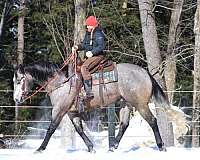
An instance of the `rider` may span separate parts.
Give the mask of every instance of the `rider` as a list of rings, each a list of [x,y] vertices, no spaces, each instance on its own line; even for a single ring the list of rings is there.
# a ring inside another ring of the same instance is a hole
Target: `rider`
[[[105,38],[102,30],[99,26],[99,24],[95,16],[90,16],[85,20],[85,24],[87,29],[83,42],[79,45],[76,45],[72,47],[72,53],[83,50],[85,51],[85,57],[88,59],[86,59],[81,67],[81,71],[83,78],[84,86],[86,94],[86,98],[91,99],[95,96],[94,95],[92,92],[92,78],[90,72],[90,70],[96,66],[102,61],[104,57],[104,53],[103,51],[105,47]]]

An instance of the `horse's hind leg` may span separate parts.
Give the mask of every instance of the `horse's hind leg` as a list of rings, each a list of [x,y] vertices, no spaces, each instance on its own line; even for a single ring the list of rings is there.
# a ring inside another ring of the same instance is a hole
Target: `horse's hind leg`
[[[161,137],[157,123],[157,120],[152,113],[149,108],[148,105],[142,105],[144,106],[139,106],[137,109],[143,118],[145,119],[152,129],[155,137],[156,143],[160,151],[166,150],[164,146],[164,144]]]
[[[120,124],[118,133],[115,139],[114,148],[117,149],[121,139],[124,134],[126,130],[129,125],[130,118],[130,114],[131,110],[129,109],[127,105],[125,106],[122,108],[121,107],[120,114]]]
[[[79,114],[80,113],[74,112],[68,112],[68,115],[74,126],[76,130],[83,140],[88,148],[88,152],[95,152],[93,148],[93,144],[92,143],[86,135],[83,130],[82,121],[80,120],[82,120]]]

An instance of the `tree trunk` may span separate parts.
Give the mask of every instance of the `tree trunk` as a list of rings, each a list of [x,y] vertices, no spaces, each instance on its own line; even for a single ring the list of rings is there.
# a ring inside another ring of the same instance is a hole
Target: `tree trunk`
[[[168,40],[167,53],[166,58],[165,75],[166,86],[167,88],[169,101],[172,103],[173,102],[173,98],[174,94],[175,93],[171,92],[175,90],[176,74],[176,61],[175,52],[174,50],[178,41],[177,36],[177,30],[179,22],[180,16],[181,16],[182,8],[184,0],[174,0],[174,10],[172,10],[170,26],[169,31]]]
[[[25,0],[20,0],[19,14],[18,19],[18,41],[17,56],[17,64],[23,64],[23,59],[24,43],[24,12],[25,6],[24,4]],[[19,109],[16,105],[15,110],[15,121],[19,120],[18,119],[19,113]],[[15,126],[15,130],[17,134],[18,131],[18,124],[16,121]]]
[[[123,12],[122,16],[126,16],[126,11],[128,3],[128,0],[124,0],[122,5],[122,9],[124,9]]]
[[[19,14],[18,21],[18,41],[17,56],[17,63],[19,64],[23,64],[23,60],[24,56],[23,58],[24,44],[24,14],[25,4],[24,6],[25,0],[20,0]]]
[[[80,43],[83,40],[85,32],[85,28],[84,23],[86,12],[86,0],[75,0],[75,19],[74,36],[74,44],[76,45]],[[66,146],[75,148],[75,144],[76,139],[75,134],[75,130],[71,122],[67,116],[66,114],[62,121],[62,124],[61,135],[65,135],[66,136],[62,136],[61,141],[63,147],[67,147]],[[68,72],[70,76],[72,73],[72,65],[69,65],[68,68]]]
[[[199,110],[200,102],[200,65],[200,0],[198,0],[197,3],[197,8],[196,10],[194,22],[195,22],[194,26],[195,40],[195,45],[194,62],[194,86],[193,91],[194,89],[193,100],[193,106],[192,121],[194,121],[193,125],[192,126],[192,146],[195,147],[199,147],[199,116],[200,108]]]
[[[74,45],[80,44],[81,41],[83,41],[85,33],[85,27],[84,23],[86,16],[86,0],[75,0],[75,18],[74,35]],[[82,53],[81,51],[79,54],[82,59],[83,59],[84,55],[83,51]]]
[[[148,64],[148,68],[150,72],[151,73],[153,74],[157,72],[158,70],[160,74],[161,63],[162,65],[162,63],[159,46],[158,39],[155,22],[154,15],[152,11],[153,7],[153,4],[154,0],[138,0],[139,4],[140,16],[142,26],[142,30],[144,45],[146,53],[146,56]],[[157,74],[156,73],[155,77],[157,81],[161,84],[163,84],[163,81],[161,77]]]
[[[153,8],[154,0],[138,0],[139,5],[140,17],[142,26],[142,30],[144,45],[146,53],[146,56],[148,64],[148,68],[151,74],[162,71],[162,62],[160,52],[156,27],[153,11]],[[156,105],[157,116],[159,128],[162,138],[166,146],[170,146],[174,145],[174,140],[173,131],[172,127],[167,118],[165,111],[162,107],[167,107],[165,106],[158,106],[158,104],[154,104]],[[154,76],[158,83],[164,88],[164,81],[159,74],[157,74]]]
[[[4,8],[1,16],[0,27],[0,40],[1,40],[3,29],[4,22],[6,10],[8,2],[7,0],[6,1],[4,5]]]

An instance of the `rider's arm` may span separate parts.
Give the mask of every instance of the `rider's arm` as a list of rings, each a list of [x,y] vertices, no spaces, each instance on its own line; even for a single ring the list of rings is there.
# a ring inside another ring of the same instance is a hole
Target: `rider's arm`
[[[84,39],[81,44],[78,45],[78,51],[81,51],[86,49],[86,43],[87,39],[87,35],[86,33]]]
[[[102,32],[96,32],[95,35],[96,33],[95,38],[95,40],[97,44],[96,47],[95,45],[91,51],[93,55],[99,55],[97,54],[102,53],[105,47],[105,39],[104,41],[105,38]]]

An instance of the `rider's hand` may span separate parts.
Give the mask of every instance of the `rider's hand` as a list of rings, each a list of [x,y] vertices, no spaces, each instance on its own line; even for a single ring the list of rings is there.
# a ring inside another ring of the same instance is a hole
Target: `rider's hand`
[[[78,50],[78,46],[76,45],[72,47],[72,53],[76,52]]]
[[[90,57],[94,56],[93,55],[91,51],[87,51],[86,53],[86,57],[90,58]]]

